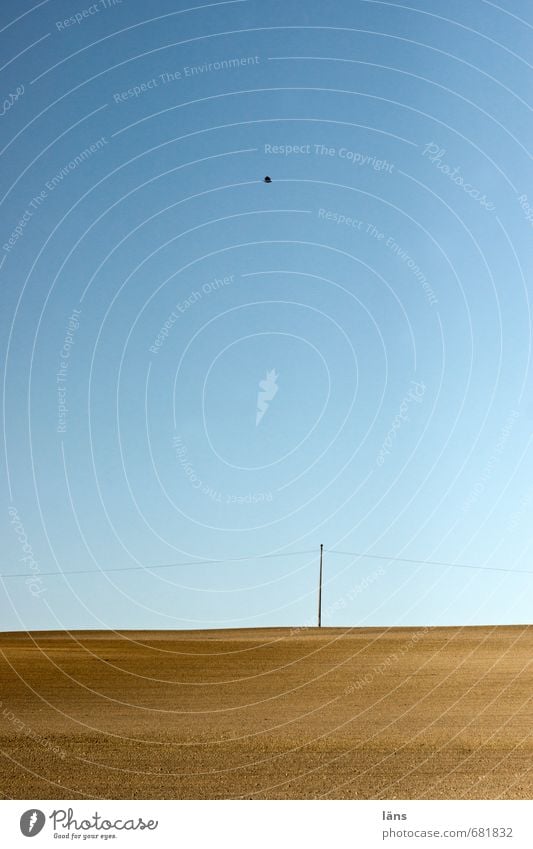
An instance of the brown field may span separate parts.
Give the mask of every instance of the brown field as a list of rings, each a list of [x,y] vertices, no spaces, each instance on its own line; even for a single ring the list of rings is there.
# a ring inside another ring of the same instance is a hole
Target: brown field
[[[46,799],[89,798],[531,798],[533,794],[532,760],[533,626],[414,629],[277,629],[180,632],[56,632],[0,635],[0,791],[4,797]]]

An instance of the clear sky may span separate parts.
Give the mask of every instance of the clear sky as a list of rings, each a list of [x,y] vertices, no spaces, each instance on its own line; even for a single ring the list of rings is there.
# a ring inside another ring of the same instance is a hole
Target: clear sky
[[[2,629],[78,627],[173,628],[311,624],[315,618],[319,544],[324,543],[324,625],[522,623],[533,621],[531,559],[533,498],[530,280],[533,272],[532,67],[533,17],[530,4],[415,0],[409,5],[371,0],[247,0],[194,4],[180,0],[78,2],[3,0],[0,11],[2,49],[0,319],[4,404],[1,572],[20,575],[0,582]],[[487,566],[494,572],[355,557],[351,552]],[[46,572],[92,572],[55,577]],[[152,564],[190,564],[152,570]]]

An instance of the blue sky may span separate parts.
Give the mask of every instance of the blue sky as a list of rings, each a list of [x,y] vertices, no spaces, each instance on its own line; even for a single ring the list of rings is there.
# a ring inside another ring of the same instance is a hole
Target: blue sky
[[[2,574],[20,575],[1,582],[3,629],[68,627],[173,628],[311,624],[315,618],[319,544],[325,544],[325,625],[531,623],[531,511],[533,499],[530,303],[533,234],[531,10],[523,3],[400,3],[249,0],[191,6],[182,2],[7,3],[0,10],[3,68],[0,308],[4,398]],[[480,571],[358,558],[349,552],[488,566],[509,571]],[[189,564],[161,570],[135,567],[174,563]]]

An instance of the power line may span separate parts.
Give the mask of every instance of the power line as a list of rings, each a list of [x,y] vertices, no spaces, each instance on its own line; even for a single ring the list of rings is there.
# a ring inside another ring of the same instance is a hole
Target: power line
[[[90,574],[95,575],[129,571],[145,571],[155,569],[161,569],[185,566],[204,565],[239,562],[262,559],[266,559],[301,555],[316,554],[314,549],[308,550],[275,554],[253,555],[244,557],[219,559],[201,560],[197,560],[166,564],[158,564],[91,570],[70,570],[66,571],[38,572],[27,574],[20,574],[16,573],[6,574],[0,574],[0,579],[13,578],[22,578],[39,576],[43,577]]]
[[[144,571],[202,565],[212,565],[230,563],[237,563],[255,560],[316,554],[314,549],[283,553],[256,555],[234,558],[195,560],[164,564],[151,564],[103,569],[39,572],[24,574],[14,573],[0,574],[0,579],[21,578],[32,578],[38,575],[42,577],[55,577],[79,575],[93,575],[108,574],[132,571]],[[533,570],[512,569],[501,567],[492,567],[480,565],[397,557],[359,552],[340,551],[333,549],[324,549],[324,553],[337,555],[430,566],[448,567],[483,571],[533,575]]]
[[[359,558],[363,557],[373,559],[384,560],[392,562],[401,562],[413,564],[450,567],[486,571],[503,572],[515,574],[528,574],[533,575],[533,570],[510,569],[502,567],[491,567],[480,565],[447,562],[445,561],[420,560],[416,559],[372,554],[361,552],[351,552],[332,550],[327,550],[327,554],[334,554],[357,557]]]

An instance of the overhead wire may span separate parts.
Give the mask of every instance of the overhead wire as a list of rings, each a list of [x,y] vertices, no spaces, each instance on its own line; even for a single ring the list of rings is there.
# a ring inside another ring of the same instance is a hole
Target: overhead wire
[[[503,572],[515,574],[529,574],[533,575],[533,570],[512,569],[503,567],[492,567],[479,564],[471,564],[443,561],[424,560],[411,558],[406,558],[374,554],[362,552],[354,552],[338,551],[334,549],[325,549],[325,553],[349,556],[360,558],[365,558],[383,560],[391,562],[399,562],[413,564],[458,568],[497,572]]]
[[[39,576],[43,577],[81,575],[85,575],[90,574],[95,575],[131,571],[150,571],[154,569],[161,569],[187,566],[221,564],[224,563],[234,563],[255,560],[294,556],[299,555],[314,554],[316,550],[305,550],[301,551],[270,554],[256,555],[234,558],[195,560],[164,564],[150,564],[144,565],[102,569],[80,570],[71,570],[43,572],[40,571],[29,574],[12,573],[0,574],[0,579],[11,578],[22,578]]]

